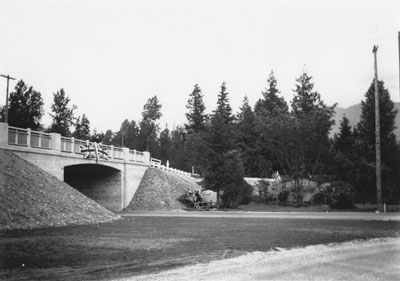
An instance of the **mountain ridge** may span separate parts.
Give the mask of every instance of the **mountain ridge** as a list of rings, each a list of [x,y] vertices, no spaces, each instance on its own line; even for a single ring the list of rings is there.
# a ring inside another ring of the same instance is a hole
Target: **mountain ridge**
[[[349,119],[351,127],[354,128],[360,120],[362,111],[361,108],[361,103],[359,103],[346,108],[340,107],[336,107],[334,116],[331,118],[336,122],[331,128],[329,136],[333,138],[335,134],[339,133],[340,129],[340,122],[345,115]],[[394,102],[394,109],[398,110],[395,120],[395,126],[394,133],[398,142],[400,139],[400,102]]]

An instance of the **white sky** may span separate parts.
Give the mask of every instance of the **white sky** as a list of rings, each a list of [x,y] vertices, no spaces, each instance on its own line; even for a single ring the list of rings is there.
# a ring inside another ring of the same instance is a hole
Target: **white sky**
[[[393,101],[399,101],[399,61],[398,32],[400,28],[400,0],[389,0],[281,1],[229,0],[223,1],[157,0],[127,1],[12,1],[0,0],[0,73],[10,75],[23,80],[41,93],[45,102],[45,110],[49,112],[54,92],[63,88],[78,107],[78,116],[85,112],[93,127],[103,132],[107,129],[118,130],[122,121],[126,119],[140,121],[143,106],[149,98],[156,94],[162,104],[162,127],[167,123],[171,127],[185,122],[186,104],[194,85],[198,82],[203,92],[208,113],[216,107],[217,96],[222,82],[226,81],[232,107],[236,113],[242,102],[244,95],[248,95],[252,106],[261,96],[261,91],[265,89],[269,73],[272,68],[278,80],[278,87],[287,101],[291,101],[296,80],[305,68],[314,79],[315,88],[329,106],[336,102],[342,107],[348,107],[361,101],[373,78],[373,44],[379,45],[378,58],[378,76],[385,82]],[[0,104],[5,104],[6,80],[0,78]],[[43,121],[48,126],[50,119],[47,113]]]

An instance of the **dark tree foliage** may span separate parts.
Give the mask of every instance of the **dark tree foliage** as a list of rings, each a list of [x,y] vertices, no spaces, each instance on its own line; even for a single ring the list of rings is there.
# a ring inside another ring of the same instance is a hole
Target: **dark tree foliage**
[[[239,152],[235,150],[230,151],[221,155],[223,163],[218,172],[214,174],[214,179],[219,183],[222,188],[222,207],[231,208],[236,207],[241,204],[248,204],[250,200],[252,189],[247,183],[244,179],[244,170],[240,156]],[[210,177],[207,177],[206,180],[210,180]]]
[[[128,121],[130,120],[126,119],[122,122],[120,129],[114,136],[112,140],[112,144],[119,147],[127,147],[133,150],[135,149],[139,150],[141,150],[136,147],[138,147],[139,137],[139,129],[134,120]]]
[[[23,80],[20,80],[15,87],[14,91],[10,93],[9,103],[8,120],[9,125],[22,128],[30,128],[35,130],[41,127],[40,120],[44,113],[43,108],[43,100],[40,92],[34,90],[32,86],[26,85]]]
[[[186,130],[189,134],[203,132],[205,129],[206,116],[205,111],[205,106],[203,100],[203,95],[197,83],[189,97],[188,103],[187,103],[186,107],[189,111],[186,114],[187,122],[185,125]]]
[[[159,102],[157,96],[154,96],[147,101],[143,108],[142,117],[140,124],[138,150],[144,150],[148,151],[157,158],[159,153],[158,148],[158,135],[160,128],[158,122],[162,115],[161,110],[162,105]]]
[[[288,113],[288,106],[284,98],[279,96],[280,92],[277,88],[277,80],[274,75],[274,73],[271,69],[271,72],[268,79],[267,78],[268,87],[263,93],[262,91],[263,98],[257,101],[254,110],[257,115],[264,116],[278,116],[285,113]]]
[[[206,187],[217,192],[217,200],[219,205],[219,196],[221,190],[226,194],[242,185],[242,181],[236,182],[231,181],[238,178],[232,178],[232,174],[226,172],[231,168],[231,163],[230,156],[234,147],[232,128],[234,119],[231,108],[229,103],[228,94],[225,83],[221,84],[221,90],[218,96],[217,108],[213,113],[207,133],[206,140],[207,145],[206,160],[204,163],[204,178]],[[237,161],[241,162],[240,157],[235,157]],[[226,205],[228,202],[224,202]]]
[[[210,127],[207,133],[207,140],[209,149],[214,152],[221,153],[225,153],[233,149],[233,141],[232,126],[234,118],[232,114],[232,110],[230,105],[228,96],[228,92],[226,92],[226,87],[225,82],[221,85],[221,90],[218,96],[217,107],[213,112],[210,123]]]
[[[159,153],[159,159],[162,160],[163,163],[167,163],[165,162],[170,159],[171,147],[171,139],[170,132],[167,126],[166,127],[163,131],[161,131],[159,139],[160,146]],[[183,149],[183,147],[180,148]]]
[[[340,126],[338,134],[334,136],[334,144],[336,151],[346,154],[347,154],[351,153],[354,149],[355,144],[355,140],[353,134],[349,119],[344,116],[340,122]]]
[[[204,139],[205,139],[207,124],[208,117],[205,113],[205,106],[203,100],[203,95],[199,86],[196,84],[193,90],[190,94],[186,108],[189,110],[186,114],[187,121],[185,125],[186,133],[185,143],[186,155],[186,161],[189,168],[194,170],[198,174],[202,174],[202,164],[205,159],[205,149],[206,147]]]
[[[295,194],[298,199],[298,204],[300,204],[303,179],[318,174],[324,174],[324,160],[329,154],[329,150],[330,144],[328,135],[332,124],[331,118],[334,111],[334,107],[328,107],[322,101],[319,94],[313,91],[313,85],[310,81],[311,77],[304,73],[297,81],[295,93],[292,103],[292,111],[290,115],[282,115],[269,125],[265,127],[270,136],[271,151],[277,161],[282,169],[287,175],[291,175],[295,183]]]
[[[49,114],[53,119],[50,129],[51,132],[59,133],[64,136],[71,136],[70,127],[75,124],[75,119],[74,112],[77,107],[75,105],[70,106],[70,98],[65,94],[64,89],[62,89],[53,94],[53,103],[51,107],[53,114]]]
[[[257,145],[257,141],[259,138],[258,133],[256,127],[256,120],[255,115],[249,103],[247,96],[244,97],[243,103],[237,116],[237,121],[233,128],[235,140],[235,146],[241,153],[241,159],[243,163],[244,170],[244,174],[247,176],[259,177],[260,172],[259,169],[258,161],[260,149],[258,149]]]
[[[191,171],[190,163],[188,161],[186,145],[186,134],[185,130],[183,126],[178,126],[172,131],[171,132],[171,145],[169,155],[170,164],[172,167],[180,169],[189,172]]]
[[[107,130],[104,134],[104,137],[102,143],[107,145],[111,145],[113,144],[113,140],[115,136],[115,135],[111,130]]]
[[[356,132],[353,131],[350,125],[350,121],[344,115],[340,123],[340,130],[338,134],[334,136],[333,142],[334,152],[333,150],[332,160],[335,167],[332,172],[336,174],[339,180],[345,181],[350,183],[354,183],[354,178],[355,166],[358,158],[357,154],[356,141]]]
[[[257,163],[258,167],[258,177],[270,177],[272,173],[272,170],[282,170],[282,169],[273,152],[274,147],[271,144],[271,134],[270,130],[274,127],[273,124],[281,118],[286,118],[289,113],[287,104],[283,97],[279,96],[280,92],[277,87],[277,81],[272,70],[267,80],[268,86],[264,92],[262,92],[263,98],[257,101],[254,112],[256,117],[256,129],[258,133],[256,148],[257,146],[258,159]]]
[[[391,100],[388,90],[385,87],[383,81],[378,81],[379,102],[380,114],[380,129],[382,172],[382,178],[383,196],[384,202],[391,202],[396,203],[400,201],[400,180],[399,176],[400,172],[400,154],[398,145],[393,131],[395,128],[395,119],[397,112],[394,108],[394,104]],[[374,80],[365,95],[365,100],[361,103],[362,111],[360,122],[357,126],[359,155],[355,185],[358,192],[363,200],[374,202],[376,197],[375,160],[375,99]],[[368,184],[364,183],[368,180]]]
[[[78,139],[85,140],[89,140],[91,136],[90,133],[90,122],[84,113],[81,117],[79,116],[76,121],[75,126],[75,130],[72,135],[76,138]]]
[[[105,135],[103,132],[98,132],[96,128],[95,130],[94,128],[93,133],[90,138],[90,140],[91,142],[104,143]]]

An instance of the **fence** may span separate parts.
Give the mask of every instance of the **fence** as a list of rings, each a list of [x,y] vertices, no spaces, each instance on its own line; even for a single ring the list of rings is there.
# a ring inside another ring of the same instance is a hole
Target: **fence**
[[[191,173],[186,172],[181,170],[169,167],[169,164],[168,166],[162,165],[161,160],[153,158],[151,158],[150,161],[150,166],[156,168],[172,172],[187,176],[191,177],[192,176]]]

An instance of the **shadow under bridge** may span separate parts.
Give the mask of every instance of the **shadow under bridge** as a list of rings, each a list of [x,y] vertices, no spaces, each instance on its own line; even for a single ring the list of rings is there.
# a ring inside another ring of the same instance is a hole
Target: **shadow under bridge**
[[[64,166],[64,182],[75,188],[86,196],[90,198],[111,211],[117,211],[121,209],[121,202],[122,198],[121,187],[121,170],[109,166],[98,164],[77,164],[79,165]]]

